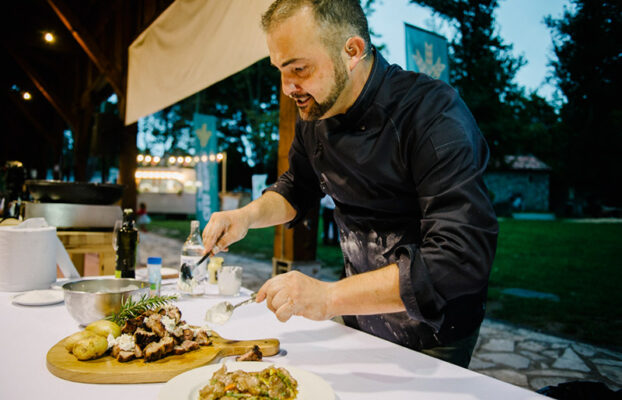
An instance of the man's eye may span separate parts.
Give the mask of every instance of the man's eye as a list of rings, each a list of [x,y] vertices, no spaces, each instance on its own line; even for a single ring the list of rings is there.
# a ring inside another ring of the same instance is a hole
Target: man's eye
[[[297,67],[293,70],[298,73],[302,72],[307,68],[305,67]]]

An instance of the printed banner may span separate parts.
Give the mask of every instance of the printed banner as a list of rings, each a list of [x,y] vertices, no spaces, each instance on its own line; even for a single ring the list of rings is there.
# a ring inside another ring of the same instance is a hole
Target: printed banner
[[[197,218],[200,222],[201,230],[205,227],[212,213],[219,210],[218,183],[218,163],[215,157],[217,153],[217,117],[195,113],[193,120],[193,130],[198,139],[198,143],[197,147],[200,160],[196,165],[197,181],[201,183],[197,189],[196,198],[196,214]]]
[[[406,69],[426,74],[436,79],[439,79],[449,83],[448,45],[446,38],[435,33],[424,30],[409,24],[405,24],[406,62]]]

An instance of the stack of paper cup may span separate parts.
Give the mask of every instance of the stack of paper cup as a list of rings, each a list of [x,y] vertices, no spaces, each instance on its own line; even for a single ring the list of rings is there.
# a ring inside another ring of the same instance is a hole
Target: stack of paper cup
[[[0,227],[0,291],[21,291],[48,288],[56,279],[57,238],[55,227],[20,228],[19,226]]]

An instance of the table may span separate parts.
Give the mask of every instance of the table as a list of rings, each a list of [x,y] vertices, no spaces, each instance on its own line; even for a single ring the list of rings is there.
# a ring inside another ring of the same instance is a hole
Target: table
[[[234,339],[278,338],[286,354],[264,359],[285,366],[289,365],[304,369],[320,376],[332,386],[339,400],[421,399],[426,400],[472,399],[510,400],[547,399],[535,393],[427,356],[331,321],[315,322],[297,316],[283,324],[262,303],[239,308],[227,324],[214,328],[222,337]],[[127,385],[105,384],[88,384],[66,381],[51,374],[46,367],[46,355],[49,349],[61,339],[79,330],[78,324],[69,315],[63,303],[39,307],[28,307],[11,304],[10,300],[12,293],[0,293],[0,314],[4,322],[0,334],[2,346],[3,371],[0,375],[0,399],[86,399],[90,400],[129,399],[156,399],[163,384],[133,384]],[[196,299],[182,300],[177,303],[185,320],[192,324],[202,324],[205,309],[223,299],[218,295]],[[248,296],[240,296],[234,300],[244,300]]]
[[[115,252],[112,246],[112,231],[57,231],[57,235],[63,244],[71,258],[79,274],[84,277],[84,258],[87,253],[96,253],[99,258],[99,275],[113,275],[115,268]]]

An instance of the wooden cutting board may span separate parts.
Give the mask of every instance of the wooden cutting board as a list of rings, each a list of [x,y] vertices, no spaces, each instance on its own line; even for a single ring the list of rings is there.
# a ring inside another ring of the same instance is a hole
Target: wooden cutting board
[[[201,346],[199,350],[192,351],[181,355],[170,355],[162,359],[151,362],[146,362],[142,358],[123,363],[108,355],[97,359],[84,361],[77,360],[74,355],[68,352],[63,345],[64,339],[59,342],[48,351],[46,359],[48,370],[57,377],[71,381],[89,383],[142,383],[165,382],[177,375],[194,368],[208,364],[218,358],[234,355],[239,355],[248,351],[255,345],[259,346],[264,356],[271,356],[279,353],[279,341],[275,339],[269,339],[241,341],[224,339],[215,333],[211,336],[212,346]]]

